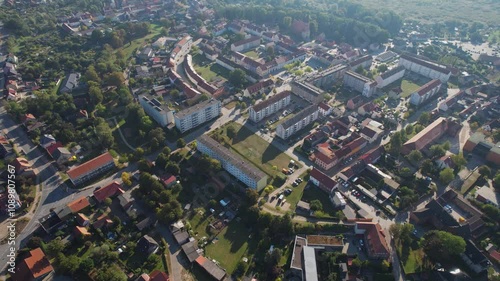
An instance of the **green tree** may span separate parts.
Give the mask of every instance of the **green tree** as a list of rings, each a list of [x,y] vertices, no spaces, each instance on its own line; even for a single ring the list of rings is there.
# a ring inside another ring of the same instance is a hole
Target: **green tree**
[[[110,128],[108,123],[102,118],[96,118],[95,120],[96,124],[95,129],[95,133],[98,139],[104,147],[109,148],[114,144],[114,139],[111,128]]]
[[[484,177],[489,178],[491,175],[491,170],[488,166],[484,165],[480,166],[478,170],[480,174]]]
[[[89,273],[94,267],[94,263],[93,260],[89,258],[84,258],[86,259],[81,260],[79,267],[80,270],[85,273]]]
[[[179,138],[176,143],[176,144],[178,148],[182,148],[186,146],[186,143],[184,139],[183,138]]]
[[[89,89],[89,96],[91,100],[94,104],[98,104],[102,102],[103,100],[103,96],[102,92],[100,88],[96,86],[91,86]]]
[[[115,71],[105,76],[105,83],[110,86],[114,86],[118,87],[122,85],[123,85],[125,80],[122,72],[117,72]]]
[[[440,176],[440,180],[443,184],[447,184],[451,182],[454,178],[455,176],[453,172],[453,169],[449,168],[446,168],[442,170],[439,175]]]
[[[246,81],[246,76],[245,72],[241,69],[235,69],[229,73],[229,77],[228,81],[237,88],[241,88]]]
[[[423,160],[423,156],[421,152],[417,150],[412,150],[408,155],[408,159],[413,162],[418,163],[422,158]]]
[[[251,188],[247,189],[246,188],[245,195],[245,201],[248,206],[252,206],[256,204],[258,202],[259,194],[253,189],[249,189]]]
[[[497,172],[497,173],[494,178],[493,180],[493,184],[494,188],[499,189],[500,189],[500,172]]]
[[[79,268],[80,262],[80,258],[79,258],[75,255],[65,256],[64,254],[60,253],[57,256],[58,267],[61,272],[66,274],[73,275]]]
[[[407,167],[403,167],[402,169],[401,167],[400,174],[401,176],[407,178],[413,176],[413,174],[409,168]]]
[[[87,83],[90,82],[94,82],[98,84],[102,81],[101,80],[98,74],[93,65],[90,65],[87,69],[84,75],[84,79]]]
[[[154,126],[154,124],[152,120],[149,116],[144,116],[141,118],[141,122],[140,127],[144,132],[150,132],[150,131]]]
[[[406,126],[405,129],[406,134],[408,135],[412,134],[414,129],[412,125],[410,124]]]
[[[49,256],[56,257],[58,253],[60,253],[64,250],[66,245],[65,244],[59,237],[57,237],[49,242],[46,247],[47,253]]]
[[[433,230],[425,233],[422,244],[424,251],[428,257],[435,261],[440,261],[447,260],[464,252],[466,244],[463,238],[452,234],[445,231],[441,231]]]
[[[232,125],[231,125],[227,127],[227,136],[232,139],[236,136],[236,128]]]
[[[437,145],[433,145],[430,147],[430,151],[434,158],[435,157],[441,157],[445,155],[446,154],[446,150],[444,149],[442,145],[436,144]]]
[[[323,210],[323,207],[321,201],[316,199],[317,200],[312,200],[310,203],[310,209],[313,211],[319,211]]]
[[[172,174],[175,175],[179,175],[180,171],[179,165],[175,163],[171,162],[169,162],[166,166],[165,168],[167,172]]]
[[[457,155],[451,155],[450,157],[455,165],[460,168],[460,167],[464,166],[467,162],[463,155],[459,154]]]
[[[381,74],[382,73],[388,70],[388,66],[386,64],[382,64],[378,66],[378,70]]]
[[[268,196],[274,189],[275,188],[271,185],[267,185],[264,189],[264,194],[265,192]]]
[[[112,202],[112,199],[110,198],[106,198],[104,201],[105,206],[111,206]]]
[[[111,264],[113,265],[107,265],[102,267],[100,271],[98,269],[96,277],[96,281],[125,281],[128,279],[124,272],[115,264]]]
[[[132,184],[131,178],[131,174],[127,172],[124,172],[121,174],[121,178],[123,182],[126,186],[131,186]]]
[[[427,125],[429,122],[431,118],[431,116],[429,112],[424,112],[420,115],[419,119],[419,123],[423,125]]]

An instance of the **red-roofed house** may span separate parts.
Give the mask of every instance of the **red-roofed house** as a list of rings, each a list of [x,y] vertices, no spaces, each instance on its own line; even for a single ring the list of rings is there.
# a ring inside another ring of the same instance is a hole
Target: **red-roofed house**
[[[207,272],[213,279],[221,281],[225,278],[226,274],[225,270],[224,270],[216,264],[213,261],[208,259],[203,256],[199,256],[195,261],[198,266],[199,266]]]
[[[30,251],[28,257],[18,263],[15,272],[12,276],[12,280],[17,281],[25,281],[44,280],[54,273],[54,269],[40,247]]]
[[[76,219],[79,225],[82,226],[86,226],[90,224],[90,219],[89,221],[88,217],[81,213],[78,213],[76,217]]]
[[[168,275],[164,272],[162,272],[158,270],[154,270],[149,276],[150,277],[149,281],[168,281],[170,280]]]
[[[319,112],[322,116],[327,116],[331,114],[333,110],[334,109],[327,104],[323,102],[322,102],[318,104],[318,108]]]
[[[310,174],[310,179],[309,179],[313,184],[329,194],[330,194],[338,187],[338,183],[334,180],[319,170],[315,168],[314,167]]]
[[[73,213],[77,213],[91,205],[90,204],[87,198],[88,197],[82,197],[68,204],[67,205],[67,206],[70,210]]]
[[[435,160],[435,162],[438,168],[442,169],[449,168],[454,168],[455,166],[455,165],[451,157],[454,154],[447,152],[445,155]]]
[[[25,125],[31,122],[32,123],[37,121],[37,120],[33,114],[29,113],[26,114],[21,117],[22,124],[23,123]]]
[[[94,196],[99,203],[103,202],[106,198],[111,198],[109,197],[117,196],[124,193],[123,189],[122,191],[122,187],[118,182],[114,182],[110,184],[95,191],[94,192]]]
[[[92,159],[80,165],[69,170],[67,173],[71,181],[75,186],[83,183],[115,167],[114,159],[109,152],[105,153]]]
[[[30,170],[31,170],[31,165],[28,160],[22,157],[15,158],[12,164],[15,168],[16,174],[20,175],[24,174]]]
[[[91,235],[91,234],[87,229],[87,228],[79,226],[75,226],[74,232],[77,237],[79,237],[83,238]]]
[[[177,182],[177,178],[173,175],[168,175],[166,176],[161,178],[161,181],[167,188],[172,186]]]
[[[356,222],[355,229],[355,233],[359,235],[363,235],[364,237],[368,255],[370,258],[381,259],[385,259],[389,258],[390,254],[389,247],[386,240],[384,231],[378,223],[372,222]]]
[[[99,229],[105,226],[110,225],[114,222],[105,214],[104,214],[97,218],[97,219],[93,224],[92,226],[96,229]]]

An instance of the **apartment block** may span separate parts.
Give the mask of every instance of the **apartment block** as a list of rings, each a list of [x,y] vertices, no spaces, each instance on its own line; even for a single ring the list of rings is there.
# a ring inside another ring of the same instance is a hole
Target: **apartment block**
[[[440,89],[442,84],[440,80],[436,79],[434,79],[421,87],[415,92],[411,94],[410,99],[410,103],[417,106],[425,102],[435,95]]]
[[[157,97],[149,94],[146,94],[139,96],[139,102],[146,114],[156,121],[160,126],[165,127],[174,122],[174,118],[173,111],[167,106],[169,105],[164,104],[157,99]]]
[[[239,52],[256,47],[260,45],[260,37],[256,36],[252,36],[252,37],[236,42],[232,44],[231,45],[231,51]]]
[[[77,186],[90,180],[93,178],[98,176],[103,173],[112,169],[115,165],[114,160],[110,153],[107,152],[86,162],[67,171],[69,178],[74,185]]]
[[[220,161],[223,168],[232,175],[249,187],[258,191],[262,189],[266,186],[268,177],[266,174],[231,151],[207,135],[202,135],[197,140],[197,149],[201,152],[211,157]]]
[[[313,122],[319,118],[319,112],[318,105],[314,104],[304,109],[291,118],[279,124],[276,129],[276,135],[282,139],[286,139],[293,135]]]
[[[217,100],[213,99],[209,99],[174,114],[175,125],[180,132],[183,133],[189,130],[198,126],[203,123],[218,117],[221,113],[221,102]]]
[[[357,73],[353,71],[347,71],[344,75],[344,85],[353,89],[358,92],[362,93],[363,96],[367,97],[371,97],[375,92],[377,83],[373,80],[369,78]]]
[[[274,95],[250,108],[249,111],[250,120],[254,122],[259,122],[266,117],[277,112],[282,109],[289,105],[291,101],[291,91],[285,91]]]
[[[308,79],[309,83],[310,83],[317,87],[326,89],[332,87],[334,84],[343,79],[344,73],[350,68],[346,65],[342,64],[338,64],[322,71],[318,73],[312,77]],[[371,60],[367,61],[371,64]]]
[[[414,56],[409,54],[402,54],[399,61],[398,65],[405,67],[405,69],[419,74],[432,79],[439,79],[442,83],[446,83],[449,79],[451,75],[451,71],[444,66],[434,63],[423,58]]]
[[[299,81],[296,81],[292,82],[291,87],[292,92],[306,100],[312,103],[318,103],[322,101],[323,99],[323,90],[322,90],[311,84],[306,82]]]
[[[377,88],[383,88],[389,85],[402,78],[403,78],[406,69],[402,66],[398,66],[396,67],[391,69],[381,74],[374,79],[377,83]]]

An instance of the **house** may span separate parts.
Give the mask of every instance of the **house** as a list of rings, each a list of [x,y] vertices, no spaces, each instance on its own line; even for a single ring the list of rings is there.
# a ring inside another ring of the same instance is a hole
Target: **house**
[[[13,151],[12,147],[9,142],[8,139],[1,135],[0,136],[0,158],[5,159],[9,157],[11,155],[13,155]]]
[[[309,214],[311,210],[310,209],[310,204],[304,201],[300,201],[297,203],[296,210],[297,211],[301,211],[305,213]]]
[[[198,252],[197,241],[195,240],[193,240],[181,246],[182,250],[188,259],[190,263],[193,263],[200,255]]]
[[[318,109],[321,116],[325,117],[328,116],[333,112],[333,108],[326,103],[324,102],[320,102],[318,105]]]
[[[106,152],[78,166],[71,168],[67,173],[72,183],[77,186],[86,182],[92,179],[101,174],[110,170],[115,167],[114,160],[112,156],[109,152]]]
[[[452,168],[456,167],[455,166],[455,165],[451,157],[451,156],[455,155],[454,154],[448,151],[446,151],[445,155],[435,160],[435,163],[439,169]]]
[[[375,111],[377,107],[374,103],[370,101],[364,104],[359,107],[357,112],[362,116],[367,116],[365,115],[371,116],[371,114]]]
[[[388,259],[390,256],[390,250],[386,240],[385,234],[383,230],[379,224],[374,222],[356,222],[355,227],[355,233],[359,234],[364,236],[364,240],[366,244],[367,253],[370,258],[381,259]]]
[[[441,88],[442,82],[438,79],[434,79],[422,86],[413,93],[411,94],[410,99],[410,103],[416,106],[418,106],[426,102],[427,101],[437,93]]]
[[[89,225],[90,223],[90,222],[89,218],[85,215],[81,213],[78,213],[76,217],[76,220],[79,225],[84,227]]]
[[[489,268],[490,264],[488,259],[476,246],[470,239],[466,239],[466,245],[465,252],[460,254],[462,259],[467,265],[467,266],[477,274],[484,272]]]
[[[260,45],[260,37],[256,36],[251,36],[251,37],[236,42],[232,44],[231,45],[231,51],[238,52],[240,52],[249,49],[254,48]]]
[[[123,194],[124,192],[121,185],[117,182],[116,181],[108,185],[97,190],[95,190],[93,194],[95,199],[100,203],[104,202],[105,199],[115,196]]]
[[[149,256],[150,255],[156,253],[159,248],[159,244],[151,237],[149,235],[145,235],[141,237],[137,243],[136,250]]]
[[[489,243],[487,247],[485,249],[488,254],[488,255],[492,260],[498,264],[500,264],[500,253],[495,245]]]
[[[21,175],[32,176],[36,175],[36,172],[32,169],[32,165],[31,164],[26,158],[22,157],[16,157],[12,163],[12,164],[14,167],[17,175]]]
[[[484,186],[476,190],[475,195],[476,200],[477,200],[483,203],[490,204],[498,208],[500,205],[500,194],[493,189],[487,186]]]
[[[126,211],[133,205],[135,201],[132,197],[131,192],[126,192],[117,196],[121,207]]]
[[[360,131],[360,135],[364,138],[370,143],[372,143],[378,139],[383,133],[384,132],[383,130],[376,127],[370,126],[366,126]]]
[[[41,248],[37,248],[30,251],[27,257],[18,262],[15,271],[15,273],[11,276],[13,280],[26,281],[32,281],[45,280],[50,278],[54,273],[54,269],[42,250]]]
[[[80,73],[72,73],[67,76],[67,77],[61,86],[62,87],[58,90],[62,93],[71,93],[80,89],[81,89],[80,81],[81,75]]]
[[[465,93],[465,91],[459,91],[459,92],[448,98],[440,102],[438,106],[440,112],[441,111],[445,112],[447,111],[453,106],[457,103],[458,100],[462,98]]]
[[[366,101],[363,96],[359,95],[353,98],[349,99],[346,105],[347,108],[351,110],[354,110],[358,108],[363,104],[367,102]]]
[[[199,256],[195,261],[195,265],[196,264],[202,269],[209,274],[212,278],[216,280],[221,281],[226,277],[226,273],[224,269],[223,269],[211,260],[208,259],[203,256]]]
[[[149,275],[145,273],[141,274],[135,281],[168,281],[170,280],[168,275],[164,272],[157,270],[152,271]]]
[[[337,187],[338,189],[338,183],[334,180],[319,170],[315,168],[313,168],[310,173],[310,176],[309,181],[319,188],[324,191],[328,194],[331,194]]]
[[[144,219],[136,224],[136,228],[137,227],[139,231],[142,231],[151,227],[155,226],[157,222],[158,221],[151,217],[148,217]]]
[[[66,205],[70,212],[73,213],[77,213],[81,211],[90,206],[90,203],[87,197],[82,197],[80,198],[75,200],[71,202]]]
[[[466,152],[475,154],[485,158],[487,161],[492,163],[496,165],[500,165],[500,148],[494,144],[486,140],[485,135],[480,132],[476,132],[468,139],[463,148],[464,151]]]
[[[249,86],[243,91],[244,95],[245,96],[250,97],[261,94],[269,92],[275,85],[273,80],[269,78],[264,80],[265,81],[261,81]]]
[[[40,139],[40,145],[45,149],[46,149],[50,146],[56,143],[57,143],[56,138],[49,134],[44,134]]]
[[[63,147],[57,147],[51,154],[52,158],[59,164],[65,164],[69,162],[72,155],[67,148]]]
[[[74,231],[75,236],[80,238],[84,238],[90,236],[91,236],[91,234],[86,227],[79,226],[75,226]]]
[[[395,87],[391,89],[390,89],[388,93],[389,98],[394,99],[400,99],[403,92],[404,91],[400,88],[402,87]]]
[[[96,221],[92,224],[93,228],[98,229],[102,229],[100,228],[106,227],[113,224],[113,221],[105,214],[102,215],[96,219]]]

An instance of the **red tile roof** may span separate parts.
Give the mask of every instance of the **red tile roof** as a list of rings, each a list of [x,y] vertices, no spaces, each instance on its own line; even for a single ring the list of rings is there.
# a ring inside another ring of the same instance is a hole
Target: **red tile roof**
[[[121,187],[122,187],[118,182],[114,182],[106,186],[95,191],[94,192],[94,196],[98,202],[102,202],[107,198],[117,195],[123,194],[124,192]]]
[[[72,179],[76,179],[82,176],[99,167],[101,167],[113,161],[114,161],[113,158],[109,152],[106,152],[101,155],[90,160],[80,165],[69,170],[67,173],[71,180]]]
[[[269,79],[262,81],[247,87],[247,91],[251,94],[255,93],[261,90],[261,89],[269,87],[274,84],[273,80],[272,79]]]
[[[334,189],[334,188],[337,184],[338,183],[327,175],[323,173],[319,170],[315,168],[313,168],[313,169],[310,173],[310,177],[311,177],[317,180],[322,185],[328,189],[330,191]]]
[[[318,106],[325,111],[327,111],[331,109],[331,107],[327,104],[323,102],[320,102]]]
[[[162,182],[166,185],[168,186],[169,185],[176,181],[177,179],[174,175],[170,175],[168,176],[167,176],[163,178],[162,177]]]
[[[370,222],[357,222],[356,224],[358,229],[365,229],[365,239],[370,252],[374,254],[386,254],[388,257],[390,253],[389,247],[385,238],[385,235],[381,227],[378,223]]]
[[[44,276],[54,270],[50,262],[46,257],[41,248],[37,248],[29,252],[30,256],[24,259],[16,269],[16,273],[12,276],[14,280],[34,280]]]
[[[49,155],[53,156],[52,155],[57,148],[63,147],[62,143],[60,142],[55,142],[57,143],[53,143],[46,148],[46,150],[49,154]]]
[[[88,197],[82,197],[68,204],[67,205],[69,209],[70,209],[72,213],[76,213],[85,208],[89,206],[90,204],[87,198]]]
[[[97,229],[101,228],[107,224],[111,224],[114,222],[105,214],[104,214],[97,218],[97,220],[93,223],[93,227]]]
[[[441,81],[438,79],[434,79],[424,85],[417,90],[416,93],[421,96],[422,96],[433,90],[433,89],[438,87],[441,85]]]
[[[150,281],[168,281],[170,280],[168,275],[164,272],[160,272],[159,270],[154,270],[150,275]]]

